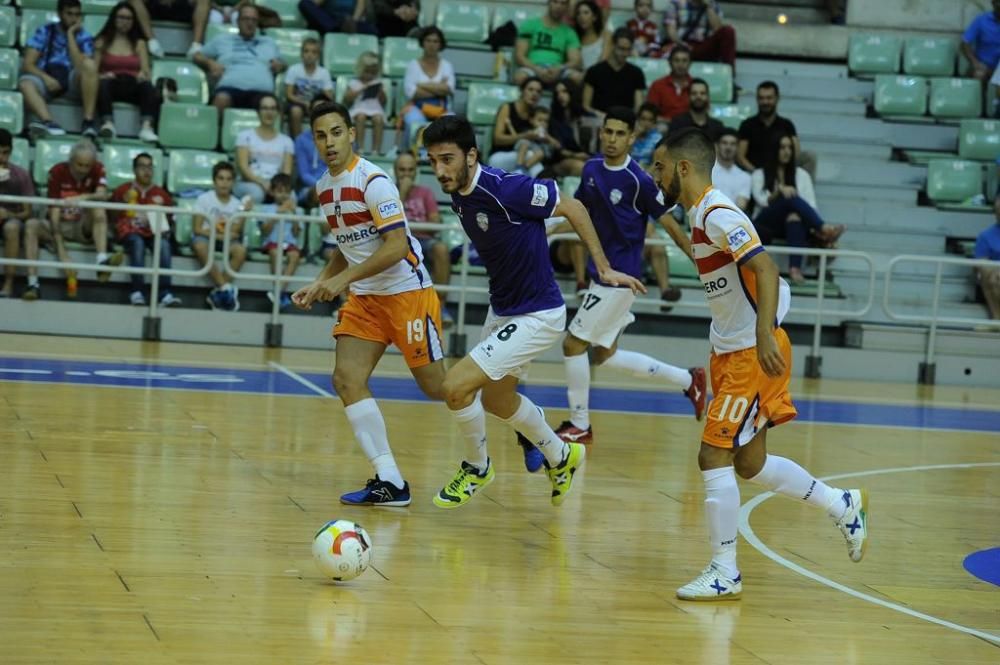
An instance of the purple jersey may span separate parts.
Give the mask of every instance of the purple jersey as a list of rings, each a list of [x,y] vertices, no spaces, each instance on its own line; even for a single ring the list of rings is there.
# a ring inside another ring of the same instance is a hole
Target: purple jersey
[[[612,268],[637,278],[642,278],[642,252],[645,240],[647,220],[651,217],[658,219],[668,211],[661,193],[651,177],[636,162],[627,156],[625,163],[618,167],[607,167],[602,157],[587,161],[582,172],[580,185],[574,195],[588,210],[604,251]],[[594,280],[600,283],[594,263],[591,259],[588,263],[588,272]]]
[[[489,277],[490,303],[495,314],[507,316],[547,310],[565,305],[555,280],[547,242],[544,220],[552,216],[559,200],[559,193],[554,181],[537,179],[485,166],[479,165],[471,185],[473,190],[466,195],[458,193],[452,194],[452,208],[459,216],[464,229],[484,263]]]

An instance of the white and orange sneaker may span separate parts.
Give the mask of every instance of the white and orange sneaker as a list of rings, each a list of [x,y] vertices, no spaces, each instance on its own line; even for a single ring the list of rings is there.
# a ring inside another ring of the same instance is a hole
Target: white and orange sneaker
[[[567,420],[562,422],[559,427],[555,430],[555,434],[563,441],[569,443],[579,443],[587,445],[593,443],[593,437],[592,426],[588,426],[585,430],[575,426],[571,421]]]

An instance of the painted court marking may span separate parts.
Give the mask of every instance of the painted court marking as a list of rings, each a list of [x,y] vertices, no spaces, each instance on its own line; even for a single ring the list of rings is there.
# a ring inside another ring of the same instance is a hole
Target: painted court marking
[[[275,361],[269,361],[269,366],[273,368],[321,396],[331,398],[335,398],[334,394],[318,386],[313,382],[294,371]]]
[[[755,508],[765,501],[777,495],[773,492],[766,492],[755,497],[742,506],[740,510],[739,531],[753,547],[776,563],[814,581],[859,599],[918,619],[973,636],[1000,645],[1000,636],[951,622],[856,590],[832,580],[799,565],[783,557],[772,550],[758,538],[749,523],[749,516]],[[940,470],[1000,467],[1000,463],[969,463],[887,468],[833,475],[819,478],[824,481],[888,474]]]

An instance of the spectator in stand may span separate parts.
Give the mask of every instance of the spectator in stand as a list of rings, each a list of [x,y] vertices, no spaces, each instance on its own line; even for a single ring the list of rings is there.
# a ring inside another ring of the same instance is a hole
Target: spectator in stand
[[[95,145],[87,140],[81,140],[72,147],[68,161],[56,164],[49,172],[47,198],[65,200],[65,206],[50,206],[47,220],[29,220],[25,233],[26,259],[38,260],[40,243],[54,248],[59,261],[69,263],[70,257],[64,241],[93,244],[97,251],[97,267],[120,263],[122,256],[109,257],[107,216],[105,209],[83,208],[73,204],[83,201],[104,201],[108,199],[107,182],[104,167],[98,160]],[[41,296],[36,267],[28,267],[28,287],[22,296],[26,300],[36,300]],[[75,299],[77,295],[77,280],[75,270],[66,270],[66,298]],[[105,282],[110,279],[110,273],[100,270],[97,274],[99,281]]]
[[[653,105],[648,103],[643,103],[639,108],[636,119],[635,139],[630,154],[644,169],[648,170],[652,163],[652,159],[656,144],[662,139],[662,134],[657,128],[658,109]]]
[[[833,247],[845,230],[844,225],[826,224],[819,215],[812,180],[804,169],[796,166],[794,136],[785,134],[777,136],[771,155],[763,168],[756,169],[752,174],[752,193],[758,212],[753,222],[763,243],[768,246],[775,238],[784,238],[790,247],[805,247],[813,238],[826,247]],[[796,285],[805,281],[802,271],[803,256],[798,254],[789,256],[789,277]]]
[[[713,186],[721,191],[743,211],[749,214],[752,192],[752,182],[751,175],[739,167],[735,161],[738,148],[738,137],[736,132],[733,128],[723,127],[716,140],[717,159],[712,171],[712,180]]]
[[[612,39],[613,47],[607,58],[586,70],[583,89],[583,108],[601,119],[611,106],[622,105],[631,106],[635,111],[643,103],[646,87],[645,77],[641,69],[627,61],[633,46],[633,38],[627,28],[620,28],[613,33]]]
[[[696,127],[701,130],[716,143],[724,127],[720,121],[710,116],[710,91],[708,83],[704,80],[699,78],[693,78],[689,86],[689,110],[675,117],[670,123],[668,136],[688,127]]]
[[[98,72],[94,57],[94,39],[82,25],[81,4],[79,0],[59,0],[57,7],[59,21],[40,26],[29,39],[23,50],[21,72],[18,85],[28,111],[36,115],[37,119],[29,124],[29,132],[36,137],[65,135],[65,130],[52,119],[47,102],[64,95],[73,101],[82,100],[83,119],[82,134],[92,138],[97,136],[98,129],[94,119],[98,93]]]
[[[13,137],[7,129],[0,128],[0,195],[29,197],[35,195],[35,189],[30,174],[19,166],[9,162],[13,149]],[[30,204],[8,203],[0,203],[0,229],[4,246],[4,258],[15,259],[19,256],[23,227],[31,216],[32,209]],[[16,271],[16,265],[4,265],[4,280],[0,293],[0,298],[8,298],[12,297]]]
[[[735,29],[722,23],[722,12],[716,0],[669,0],[666,6],[663,23],[667,39],[662,51],[668,52],[677,45],[683,45],[689,47],[692,59],[700,61],[720,61],[730,65],[735,73],[736,45]]]
[[[689,106],[689,88],[691,81],[689,73],[691,61],[691,50],[686,46],[682,44],[674,47],[669,56],[669,61],[671,70],[670,74],[653,82],[649,90],[647,101],[657,108],[660,119],[670,122],[673,118],[686,112]]]
[[[356,64],[356,77],[350,80],[343,98],[344,105],[348,106],[356,134],[356,143],[358,151],[363,153],[366,128],[370,120],[372,128],[372,152],[383,155],[383,142],[386,112],[385,107],[388,100],[386,89],[391,83],[381,78],[381,67],[379,55],[372,51],[365,51],[359,57]]]
[[[968,75],[984,83],[989,81],[1000,60],[1000,0],[992,0],[992,11],[984,12],[976,16],[964,32],[961,45],[961,51],[970,64]]]
[[[207,264],[210,251],[222,252],[224,248],[223,235],[228,219],[239,212],[252,210],[253,202],[249,197],[242,201],[232,194],[235,180],[235,167],[229,162],[219,162],[213,166],[213,190],[205,192],[197,198],[194,209],[192,244],[195,256],[202,266]],[[217,261],[212,264],[209,275],[214,285],[206,300],[213,310],[239,311],[238,289],[232,282],[232,277],[220,267]],[[237,273],[245,261],[247,254],[243,239],[244,220],[240,219],[232,223],[229,230],[229,264]],[[216,230],[216,239],[214,248],[208,245],[213,224]]]
[[[142,36],[133,7],[127,1],[118,3],[112,10],[107,21],[95,39],[94,45],[99,71],[98,114],[103,122],[99,133],[105,139],[114,139],[116,132],[113,116],[113,101],[123,101],[138,105],[140,109],[141,125],[138,137],[143,141],[154,143],[159,140],[153,126],[158,117],[161,101],[157,92],[151,81],[150,58],[146,41]]]
[[[403,205],[407,221],[411,223],[426,223],[441,224],[442,220],[434,194],[429,188],[416,184],[417,170],[417,160],[411,152],[400,152],[394,163],[394,175]],[[420,244],[424,261],[430,270],[432,282],[438,285],[448,285],[450,280],[450,255],[448,246],[441,240],[439,232],[423,229],[411,229],[410,233]],[[446,329],[453,325],[453,316],[446,306],[447,294],[439,292],[438,296],[442,305],[442,324]]]
[[[977,236],[974,252],[975,259],[986,259],[1000,262],[1000,196],[996,196],[994,200],[994,210],[996,222]],[[991,319],[1000,319],[1000,264],[996,267],[982,267],[977,270],[979,280],[989,311]]]
[[[541,79],[533,76],[520,81],[520,94],[516,100],[503,104],[499,109],[496,117],[489,160],[489,165],[510,172],[516,170],[517,154],[513,147],[519,139],[533,137],[535,130],[531,123],[531,114],[541,98],[543,87]]]
[[[519,139],[515,145],[515,149],[518,155],[516,172],[537,177],[543,169],[542,161],[551,160],[555,150],[562,146],[549,134],[548,129],[550,122],[550,111],[547,107],[539,105],[532,110],[532,125],[535,129],[535,135],[528,139]]]
[[[191,58],[202,48],[211,4],[210,0],[129,0],[134,10],[144,38],[147,42],[150,54],[158,59],[165,56],[164,50],[156,38],[152,23],[153,20],[184,23],[192,25],[193,39],[186,57]]]
[[[569,81],[561,81],[555,85],[550,115],[549,134],[558,144],[546,166],[555,176],[579,176],[589,155],[582,146],[586,142],[582,140],[584,111],[582,107],[580,88]]]
[[[283,235],[278,219],[259,220],[258,225],[264,240],[261,250],[269,255],[271,274],[277,274],[277,264],[279,253],[283,252],[283,275],[287,277],[293,276],[298,266],[301,256],[301,251],[297,239],[301,230],[301,224],[297,221],[285,221]],[[296,203],[293,193],[291,176],[279,172],[269,181],[274,202],[260,207],[260,212],[276,214],[282,213],[297,214]],[[284,311],[290,308],[292,303],[288,289],[289,283],[284,283],[279,298],[279,310]],[[267,297],[273,302],[273,291],[270,287],[267,291]]]
[[[172,260],[169,226],[166,216],[162,213],[147,213],[141,210],[111,211],[115,221],[116,237],[126,251],[130,267],[141,267],[145,266],[145,254],[147,249],[152,253],[156,239],[154,226],[160,226],[160,269],[171,269]],[[154,165],[152,155],[140,152],[133,160],[134,182],[124,183],[114,190],[111,197],[112,202],[128,204],[132,206],[174,206],[172,198],[166,190],[153,183]],[[160,306],[166,307],[180,305],[182,301],[171,293],[171,276],[162,274],[159,278]],[[139,274],[130,274],[131,285],[130,304],[140,306],[145,305],[144,278]]]
[[[638,56],[643,57],[656,58],[660,57],[659,29],[657,24],[651,17],[653,10],[653,0],[635,0],[634,7],[635,15],[625,24],[634,40],[635,51]]]
[[[544,87],[552,88],[558,81],[568,79],[579,85],[583,77],[579,38],[574,30],[564,22],[569,5],[568,0],[548,0],[548,10],[543,16],[526,20],[519,26],[514,58],[517,68],[512,81],[519,86],[532,77],[541,81]]]
[[[285,70],[286,66],[281,57],[276,43],[272,38],[257,34],[259,11],[255,5],[244,5],[239,8],[238,34],[218,34],[193,57],[195,63],[207,71],[210,77],[217,79],[216,88],[211,102],[221,113],[230,106],[241,108],[257,108],[260,95],[273,93],[275,86],[275,76]]]
[[[352,34],[356,33],[377,34],[377,28],[370,19],[368,13],[368,0],[301,0],[298,5],[299,10],[305,18],[309,28],[316,30],[322,34],[337,32]]]
[[[413,143],[412,126],[431,121],[447,113],[451,99],[456,89],[456,79],[453,66],[449,61],[440,57],[441,51],[445,49],[447,44],[443,32],[435,26],[429,26],[421,31],[418,38],[423,51],[422,57],[409,61],[403,82],[403,91],[409,101],[399,115],[402,116],[402,146],[407,150]]]
[[[380,37],[397,36],[407,36],[419,27],[418,23],[420,8],[419,0],[374,0],[375,20],[378,33]]]
[[[604,29],[605,23],[600,8],[593,0],[578,0],[574,10],[574,26],[580,42],[580,51],[582,70],[586,70],[607,58],[610,47],[610,36]]]
[[[307,126],[296,138],[294,144],[295,163],[300,186],[298,194],[298,201],[304,208],[315,208],[319,206],[318,196],[315,186],[318,181],[327,171],[325,159],[321,158],[316,147],[311,128]],[[315,106],[326,100],[319,98],[310,103],[310,111]]]
[[[800,164],[811,174],[815,173],[815,159],[813,155],[802,153],[795,125],[788,119],[779,115],[777,111],[780,94],[778,85],[772,81],[764,81],[757,86],[758,113],[743,121],[738,129],[739,144],[737,162],[744,170],[751,172],[764,166],[773,157],[777,136],[782,135],[792,136],[794,144],[794,153],[800,160]]]
[[[236,158],[240,179],[233,188],[235,196],[241,198],[248,196],[257,204],[262,203],[273,195],[270,188],[271,179],[279,172],[291,175],[294,162],[294,145],[290,137],[280,132],[280,106],[274,94],[264,94],[259,97],[257,111],[260,124],[255,128],[244,129],[238,135],[236,141]]]
[[[286,72],[285,80],[286,106],[289,122],[289,129],[292,136],[297,137],[301,134],[303,122],[308,107],[317,99],[333,101],[334,95],[334,84],[328,70],[319,63],[321,55],[321,45],[319,40],[313,37],[305,37],[301,47],[301,62],[291,65]]]

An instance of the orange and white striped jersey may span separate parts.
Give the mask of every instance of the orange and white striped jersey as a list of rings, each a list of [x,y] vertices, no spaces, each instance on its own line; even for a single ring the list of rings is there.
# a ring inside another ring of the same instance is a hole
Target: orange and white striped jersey
[[[705,289],[712,316],[710,340],[716,353],[724,353],[756,347],[757,289],[755,274],[743,267],[744,263],[764,249],[751,221],[731,200],[718,190],[709,187],[689,213],[692,227],[691,241],[699,275]],[[779,298],[775,323],[780,325],[790,306],[790,290],[787,283],[779,276]]]
[[[365,159],[355,156],[346,169],[335,177],[328,171],[317,181],[316,188],[322,212],[327,220],[337,246],[351,265],[358,265],[370,257],[381,245],[380,233],[403,227],[406,231],[409,250],[404,260],[375,275],[350,284],[351,292],[361,295],[389,295],[431,287],[431,280],[424,266],[420,244],[414,240],[408,229],[403,205],[397,188],[382,169]]]

